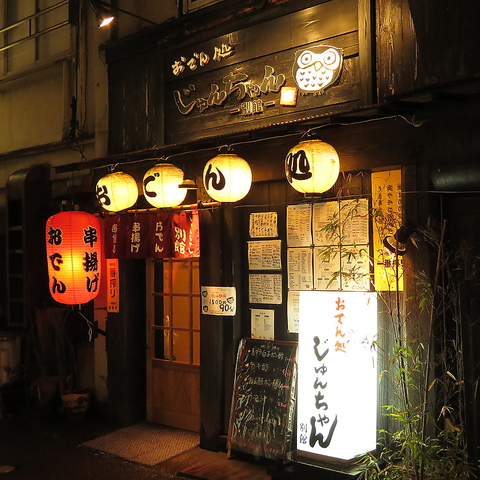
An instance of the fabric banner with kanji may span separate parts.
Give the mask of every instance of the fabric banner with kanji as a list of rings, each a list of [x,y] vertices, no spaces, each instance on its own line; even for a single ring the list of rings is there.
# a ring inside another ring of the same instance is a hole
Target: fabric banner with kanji
[[[136,212],[119,215],[109,215],[104,218],[105,252],[106,258],[130,259],[149,258],[167,258],[171,257],[182,258],[199,257],[200,253],[198,209],[178,212]]]

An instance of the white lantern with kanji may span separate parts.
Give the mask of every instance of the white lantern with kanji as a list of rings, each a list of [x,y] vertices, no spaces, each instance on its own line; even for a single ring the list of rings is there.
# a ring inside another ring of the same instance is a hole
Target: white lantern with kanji
[[[156,165],[147,171],[143,179],[143,190],[146,200],[153,206],[157,208],[161,208],[177,206],[183,202],[187,193],[187,189],[179,187],[184,178],[184,174],[181,169],[171,164],[165,163]]]
[[[102,261],[102,251],[100,225],[98,218],[88,213],[80,211],[60,212],[50,217],[46,224],[46,249],[49,279],[49,289],[53,299],[60,303],[71,305],[83,304],[95,298],[99,293]]]
[[[299,192],[308,194],[321,193],[325,192],[331,188],[337,180],[340,170],[340,164],[338,155],[336,151],[330,144],[317,140],[307,140],[301,142],[291,149],[287,155],[285,163],[285,170],[287,179],[293,188]]]
[[[104,209],[109,211],[116,212],[124,210],[133,206],[136,202],[138,198],[138,188],[136,180],[131,175],[121,172],[114,172],[103,177],[97,182],[96,191],[97,198]]]
[[[209,196],[213,199],[220,202],[234,202],[243,199],[248,193],[250,189],[252,181],[252,174],[250,166],[244,159],[234,154],[226,153],[228,154],[220,154],[212,159],[205,165],[203,173],[203,180],[204,186]]]

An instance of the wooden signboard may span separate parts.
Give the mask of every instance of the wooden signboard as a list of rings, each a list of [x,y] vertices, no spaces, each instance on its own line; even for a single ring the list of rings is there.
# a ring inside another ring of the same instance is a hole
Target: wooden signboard
[[[270,125],[274,122],[299,120],[308,116],[322,114],[342,108],[351,108],[366,102],[365,86],[370,80],[363,66],[365,52],[360,50],[358,0],[334,0],[193,45],[186,45],[164,53],[165,107],[166,143],[184,142],[210,135],[227,134]],[[300,89],[295,107],[280,105],[280,93],[283,86],[296,87]]]
[[[290,451],[294,424],[297,365],[297,342],[292,342],[263,340],[248,338],[241,341],[238,352],[232,406],[227,443],[229,455],[235,450],[257,456],[274,459]]]

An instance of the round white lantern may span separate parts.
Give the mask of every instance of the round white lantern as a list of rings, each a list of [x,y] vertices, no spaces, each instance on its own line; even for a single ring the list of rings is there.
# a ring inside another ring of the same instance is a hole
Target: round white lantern
[[[116,212],[126,209],[134,205],[138,198],[138,187],[134,178],[128,174],[121,172],[117,172],[106,175],[97,182],[96,191],[97,199],[105,210]]]
[[[166,163],[164,164],[158,164],[146,172],[143,179],[143,190],[146,200],[153,206],[157,208],[161,208],[177,206],[183,202],[187,193],[187,189],[178,187],[183,181],[184,174],[181,169],[171,164]]]
[[[208,161],[204,168],[203,175],[203,180],[204,186],[209,196],[213,199],[220,202],[234,202],[240,200],[246,196],[250,190],[252,179],[252,174],[251,169],[247,161],[240,157],[234,154],[220,154]]]
[[[291,149],[286,157],[285,170],[287,179],[293,188],[302,193],[322,193],[330,189],[335,183],[338,177],[340,170],[340,164],[338,155],[336,151],[330,144],[317,140],[307,140],[301,142]]]

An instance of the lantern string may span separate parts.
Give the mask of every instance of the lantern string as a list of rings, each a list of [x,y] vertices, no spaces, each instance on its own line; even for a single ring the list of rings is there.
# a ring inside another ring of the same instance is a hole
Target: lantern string
[[[85,317],[81,311],[78,311],[79,315],[86,321],[88,328],[88,337],[90,343],[92,341],[93,333],[93,324],[90,320]]]
[[[326,127],[337,126],[348,126],[353,125],[373,122],[383,120],[396,119],[400,119],[404,120],[407,124],[411,125],[417,128],[422,126],[424,122],[415,120],[415,115],[412,115],[412,119],[410,120],[406,117],[402,115],[395,114],[390,116],[378,117],[351,122],[335,122],[335,121],[310,128],[302,135],[301,140],[306,139],[312,137],[312,132]]]

